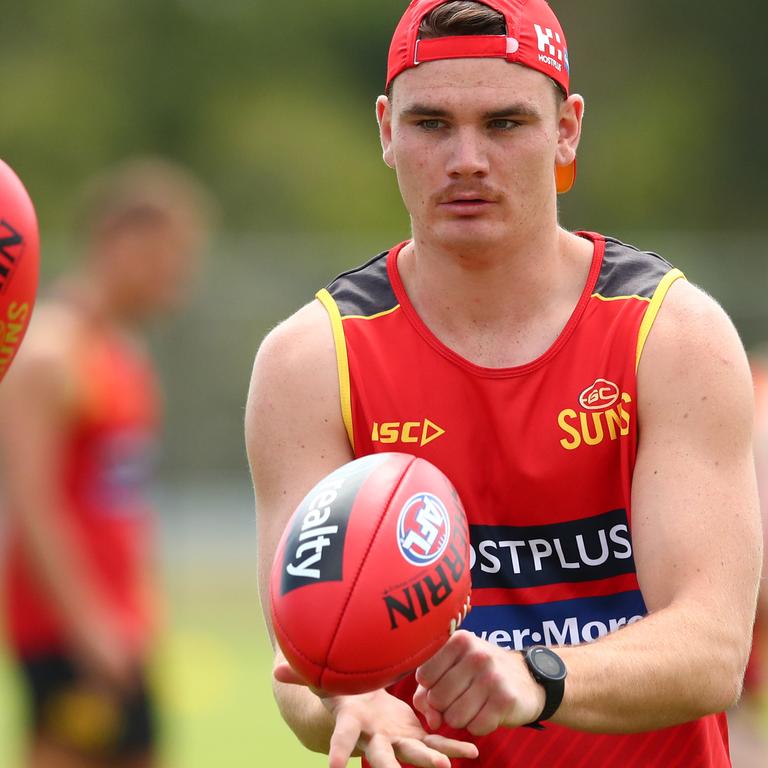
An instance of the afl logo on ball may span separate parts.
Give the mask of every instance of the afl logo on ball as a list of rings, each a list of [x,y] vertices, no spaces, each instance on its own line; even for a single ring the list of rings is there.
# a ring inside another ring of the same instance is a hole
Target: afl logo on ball
[[[436,561],[444,552],[450,536],[450,519],[446,507],[438,497],[430,493],[422,493],[413,496],[406,502],[400,513],[398,523],[398,543],[401,553],[407,561],[417,566],[427,566]]]

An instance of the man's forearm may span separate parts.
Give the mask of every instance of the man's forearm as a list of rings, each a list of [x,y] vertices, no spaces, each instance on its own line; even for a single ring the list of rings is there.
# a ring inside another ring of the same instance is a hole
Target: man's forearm
[[[55,609],[67,633],[75,644],[79,645],[94,622],[103,622],[106,618],[102,601],[92,585],[75,539],[55,505],[42,498],[38,499],[32,498],[31,502],[18,511],[18,525],[24,550],[29,562]]]
[[[328,754],[330,740],[334,727],[334,719],[324,706],[319,698],[310,689],[303,686],[282,683],[273,679],[273,692],[283,718],[303,745],[311,751]]]
[[[726,709],[738,698],[749,648],[748,628],[736,631],[723,612],[715,622],[702,611],[685,616],[679,608],[671,607],[653,614],[592,644],[557,649],[568,669],[564,699],[552,721],[579,730],[610,733],[638,732],[671,726]]]

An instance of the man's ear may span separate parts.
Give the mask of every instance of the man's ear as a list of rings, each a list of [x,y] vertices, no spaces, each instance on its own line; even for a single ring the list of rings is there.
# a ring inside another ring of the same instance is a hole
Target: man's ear
[[[380,139],[383,153],[383,159],[386,165],[391,168],[395,167],[392,149],[392,135],[391,102],[387,96],[381,94],[376,101],[376,115],[379,128]]]
[[[576,159],[576,152],[580,141],[585,105],[584,98],[577,94],[573,94],[560,105],[558,121],[558,141],[556,157],[556,165],[568,166]]]

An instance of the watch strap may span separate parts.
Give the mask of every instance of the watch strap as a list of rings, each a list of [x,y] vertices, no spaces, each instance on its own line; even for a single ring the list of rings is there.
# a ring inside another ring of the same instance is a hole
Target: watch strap
[[[531,657],[532,652],[543,649],[543,646],[533,646],[522,653],[527,667],[534,680],[545,690],[545,703],[543,709],[537,719],[523,726],[538,730],[544,730],[542,722],[550,719],[558,709],[563,699],[565,686],[565,674],[559,679],[544,675],[536,666]],[[551,649],[545,649],[547,653],[557,656]],[[564,665],[558,655],[559,662]]]

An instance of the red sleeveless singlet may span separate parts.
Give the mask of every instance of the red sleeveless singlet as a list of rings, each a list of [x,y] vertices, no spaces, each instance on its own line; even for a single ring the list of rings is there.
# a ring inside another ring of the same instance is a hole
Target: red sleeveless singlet
[[[637,448],[636,373],[644,343],[669,287],[682,273],[657,256],[595,234],[581,233],[595,244],[587,285],[565,328],[547,352],[525,366],[488,369],[471,363],[441,343],[422,322],[407,297],[396,266],[401,245],[344,274],[316,295],[329,314],[335,338],[343,419],[356,457],[379,451],[403,451],[427,458],[447,474],[462,498],[470,523],[473,608],[462,627],[504,648],[520,650],[532,644],[560,645],[588,642],[640,619],[647,612],[636,576],[631,537],[631,483]],[[526,728],[502,729],[480,738],[446,728],[442,732],[476,742],[481,753],[477,761],[453,760],[453,765],[532,768],[610,766],[620,762],[624,768],[717,768],[730,765],[724,714],[659,731],[628,735],[601,735],[574,731],[551,723],[541,732]],[[409,702],[416,686],[411,675],[390,690]]]
[[[140,652],[146,643],[151,621],[145,574],[150,532],[150,508],[145,494],[154,461],[159,406],[157,384],[149,360],[125,340],[109,333],[93,334],[83,346],[77,366],[79,400],[76,420],[65,437],[62,465],[58,477],[41,478],[41,482],[57,483],[62,492],[67,523],[93,589],[100,595],[129,646]],[[27,563],[16,529],[10,528],[4,572],[5,623],[11,646],[20,656],[67,651],[62,625]]]

